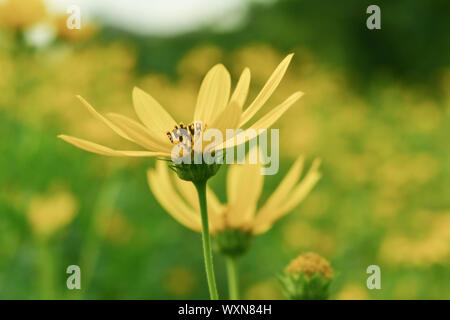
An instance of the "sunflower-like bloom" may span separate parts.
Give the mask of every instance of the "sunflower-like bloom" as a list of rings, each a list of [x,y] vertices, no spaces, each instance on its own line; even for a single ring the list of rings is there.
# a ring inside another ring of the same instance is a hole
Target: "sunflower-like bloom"
[[[184,143],[180,134],[180,129],[185,129],[193,140],[197,129],[213,128],[221,130],[242,128],[249,122],[267,101],[279,84],[294,54],[290,54],[283,60],[270,77],[260,92],[250,105],[243,111],[248,92],[250,81],[250,72],[248,68],[244,69],[234,90],[230,97],[231,85],[230,74],[222,64],[215,65],[206,75],[202,82],[198,96],[192,123],[186,126],[182,123],[178,124],[172,117],[152,96],[137,88],[133,89],[133,102],[136,113],[142,124],[119,114],[108,114],[104,116],[99,113],[82,98],[78,97],[90,113],[122,137],[143,147],[146,151],[128,151],[116,150],[85,140],[65,135],[58,136],[63,140],[89,152],[110,156],[151,157],[165,157],[170,158],[173,147],[180,143]],[[274,108],[248,128],[259,133],[263,130],[268,128],[284,114],[303,94],[299,91],[294,93],[283,102]],[[249,137],[242,139],[237,138],[216,146],[216,150],[234,146],[234,141],[245,142]],[[245,136],[248,131],[244,130],[241,134]]]
[[[46,8],[44,2],[41,0],[8,0],[0,4],[0,25],[3,25],[11,29],[18,30],[28,27],[40,21],[45,18],[46,14]]]
[[[49,237],[57,231],[70,224],[77,214],[78,206],[77,200],[72,193],[65,191],[60,191],[52,194],[35,196],[31,200],[27,210],[28,220],[32,229],[38,236]]]
[[[248,158],[252,157],[251,152],[257,152],[258,148],[252,148],[244,164],[236,164],[230,165],[227,174],[227,204],[221,203],[211,189],[207,189],[207,200],[210,225],[210,233],[214,235],[233,230],[254,235],[264,233],[277,221],[299,204],[307,195],[321,177],[319,170],[320,160],[315,160],[305,176],[301,179],[304,160],[302,156],[298,158],[280,184],[263,205],[258,210],[257,206],[263,186],[264,175],[261,175],[262,164],[250,164]],[[195,231],[201,231],[201,220],[194,186],[188,182],[177,179],[175,173],[171,172],[162,162],[156,162],[156,169],[150,169],[147,173],[150,188],[156,198],[168,213],[174,217],[178,222]]]

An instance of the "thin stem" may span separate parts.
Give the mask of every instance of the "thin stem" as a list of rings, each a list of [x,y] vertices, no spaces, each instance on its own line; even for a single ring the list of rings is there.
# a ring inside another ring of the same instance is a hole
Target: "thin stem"
[[[207,210],[206,187],[206,181],[204,182],[194,183],[197,190],[200,207],[201,211],[202,231],[202,235],[203,247],[205,266],[206,272],[210,295],[211,300],[218,300],[218,296],[215,279],[214,271],[213,266],[211,244],[209,230],[208,215]]]
[[[236,259],[230,256],[225,256],[227,272],[228,283],[229,293],[229,299],[232,300],[238,300],[239,298],[239,294],[238,275],[236,263]]]
[[[56,295],[54,277],[55,273],[54,256],[49,244],[46,239],[39,239],[38,242],[39,258],[37,263],[41,273],[40,276],[40,289],[41,299],[55,299]]]

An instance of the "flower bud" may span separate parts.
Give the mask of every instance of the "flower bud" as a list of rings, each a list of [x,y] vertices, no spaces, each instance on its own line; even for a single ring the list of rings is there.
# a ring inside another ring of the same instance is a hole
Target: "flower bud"
[[[292,300],[324,300],[328,298],[329,294],[329,287],[333,277],[333,270],[329,262],[317,254],[312,252],[308,253],[304,253],[295,259],[286,267],[283,275],[279,277],[281,283],[283,287],[286,296]]]
[[[241,255],[247,251],[250,245],[252,237],[252,232],[239,229],[229,229],[225,229],[221,231],[216,232],[213,237],[214,245],[214,249],[218,252],[224,255],[232,257],[237,257]]]

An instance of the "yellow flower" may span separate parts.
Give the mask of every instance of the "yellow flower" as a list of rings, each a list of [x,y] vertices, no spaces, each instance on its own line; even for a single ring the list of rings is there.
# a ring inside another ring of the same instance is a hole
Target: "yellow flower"
[[[447,211],[443,213],[434,213],[428,233],[417,238],[411,238],[404,235],[392,234],[387,236],[381,245],[379,254],[386,264],[393,265],[400,265],[424,267],[445,262],[450,257],[450,215]],[[420,226],[422,229],[426,227],[426,223],[422,222]]]
[[[46,10],[44,2],[41,0],[8,0],[5,2],[0,4],[0,24],[8,27],[12,29],[22,29],[30,26],[42,20],[46,15]]]
[[[280,64],[273,73],[261,91],[249,106],[243,111],[243,107],[246,100],[250,82],[250,69],[245,68],[230,98],[231,85],[230,74],[222,64],[215,65],[206,75],[200,87],[192,123],[187,126],[181,123],[178,125],[169,113],[152,97],[137,87],[133,91],[133,102],[136,113],[142,124],[119,114],[108,114],[106,117],[100,114],[82,98],[78,97],[91,114],[109,127],[120,136],[143,147],[147,151],[128,151],[116,150],[85,140],[65,135],[58,136],[63,140],[89,152],[110,156],[149,157],[165,157],[170,158],[173,146],[184,141],[177,135],[180,129],[186,129],[193,139],[194,126],[203,130],[207,128],[215,128],[220,130],[241,128],[249,122],[267,101],[277,87],[283,77],[293,55],[289,54]],[[266,129],[281,117],[304,93],[297,91],[253,124],[237,135],[239,139],[232,138],[220,145],[215,146],[216,150],[234,146],[237,142],[242,143],[248,140],[248,133]]]
[[[289,299],[296,300],[318,300],[328,299],[329,295],[329,289],[331,281],[333,277],[333,270],[329,262],[318,254],[311,252],[300,255],[295,259],[285,268],[285,272],[279,278],[285,294]]]
[[[303,179],[299,182],[304,162],[303,157],[299,157],[283,180],[261,208],[256,208],[262,190],[264,177],[260,172],[262,166],[258,164],[249,164],[248,158],[244,164],[235,164],[230,166],[227,175],[227,204],[221,203],[211,189],[207,188],[207,202],[210,221],[210,233],[216,233],[231,229],[237,229],[254,234],[259,234],[266,231],[279,219],[288,213],[304,199],[322,175],[318,172],[319,160],[315,161]],[[156,162],[156,169],[148,170],[148,182],[153,193],[164,209],[180,223],[195,231],[201,231],[201,222],[195,187],[191,183],[177,179],[175,173],[171,172],[163,162]],[[247,157],[252,157],[251,152],[257,152],[258,148],[253,148]]]
[[[33,198],[32,199],[28,207],[27,214],[28,220],[32,229],[37,235],[48,236],[68,225],[74,218],[78,209],[78,204],[76,199],[72,193],[65,191],[59,191],[55,193],[47,195],[40,195]]]

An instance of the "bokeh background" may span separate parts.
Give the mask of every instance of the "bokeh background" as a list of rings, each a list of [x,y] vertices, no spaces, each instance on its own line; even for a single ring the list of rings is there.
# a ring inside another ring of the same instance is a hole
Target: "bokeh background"
[[[225,63],[235,81],[245,65],[252,70],[251,100],[286,53],[295,52],[293,63],[265,110],[295,91],[300,89],[307,94],[276,125],[280,130],[281,169],[279,174],[266,178],[263,194],[268,196],[300,153],[310,162],[315,157],[323,158],[323,178],[304,202],[266,234],[255,238],[250,252],[239,261],[242,297],[250,299],[282,299],[281,289],[274,277],[298,254],[313,250],[330,260],[336,274],[332,289],[332,299],[450,299],[450,21],[448,0],[376,1],[381,8],[382,29],[371,31],[366,28],[366,7],[373,2],[357,0],[335,1],[205,1],[81,1],[0,0],[0,298],[49,299],[119,299],[199,299],[208,297],[199,235],[177,224],[158,204],[147,186],[145,173],[155,160],[107,158],[81,151],[55,138],[61,132],[115,146],[127,145],[90,116],[74,96],[79,93],[100,111],[113,111],[133,116],[131,90],[136,84],[156,97],[178,119],[189,122],[202,76],[214,63]],[[71,4],[81,5],[82,27],[78,32],[66,29],[66,7]],[[366,268],[373,263],[382,267],[381,290],[366,289]],[[82,290],[68,291],[66,267],[73,264],[81,266]],[[219,290],[226,295],[224,261],[215,256]],[[226,167],[210,183],[224,201]]]

